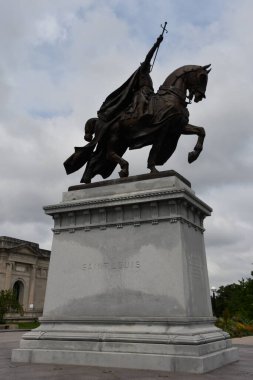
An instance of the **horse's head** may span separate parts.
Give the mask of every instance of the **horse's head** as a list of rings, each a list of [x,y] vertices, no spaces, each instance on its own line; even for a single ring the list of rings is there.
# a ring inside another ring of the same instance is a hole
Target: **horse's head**
[[[201,101],[205,96],[206,89],[208,78],[208,73],[212,70],[208,68],[212,65],[201,66],[193,65],[186,65],[176,70],[168,76],[163,84],[159,89],[158,93],[165,92],[172,88],[176,88],[182,90],[186,94],[187,89],[190,92],[188,97],[191,101],[194,97],[194,101],[197,102]]]
[[[208,65],[204,66],[200,66],[190,71],[186,74],[186,81],[187,87],[189,91],[189,100],[192,100],[194,96],[194,102],[198,102],[202,100],[202,99],[206,97],[205,95],[208,79],[208,74],[211,70],[212,69],[207,69],[212,65]]]

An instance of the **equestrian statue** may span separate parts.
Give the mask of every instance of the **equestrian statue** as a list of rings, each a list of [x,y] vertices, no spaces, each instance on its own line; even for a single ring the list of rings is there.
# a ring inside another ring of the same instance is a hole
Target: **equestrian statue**
[[[151,148],[148,158],[147,166],[151,174],[158,173],[156,166],[164,164],[171,156],[175,150],[180,136],[196,134],[198,139],[194,149],[188,155],[188,162],[191,163],[197,159],[203,148],[203,143],[205,136],[204,128],[189,124],[189,114],[187,106],[191,101],[198,102],[204,99],[211,65],[202,66],[188,65],[178,68],[167,77],[155,94],[152,81],[150,75],[158,50],[163,38],[167,23],[165,23],[161,34],[139,67],[124,84],[108,96],[97,113],[98,117],[89,119],[85,125],[85,134],[84,139],[89,143],[82,147],[76,147],[74,153],[63,163],[67,174],[73,173],[86,164],[85,170],[80,183],[90,183],[93,177],[99,174],[105,179],[111,175],[118,163],[120,167],[119,177],[129,177],[129,163],[122,157],[127,149],[138,149],[151,144]],[[152,66],[151,61],[155,54]]]

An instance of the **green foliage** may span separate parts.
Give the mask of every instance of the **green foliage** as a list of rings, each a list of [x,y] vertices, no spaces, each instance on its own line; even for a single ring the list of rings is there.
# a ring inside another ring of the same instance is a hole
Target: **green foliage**
[[[23,315],[23,309],[21,305],[20,305],[14,292],[10,290],[1,290],[0,293],[0,323],[4,323],[4,316],[9,312],[17,312]]]
[[[40,326],[40,323],[37,321],[33,321],[35,322],[22,322],[18,323],[18,328],[21,329],[34,329]]]
[[[216,317],[220,317],[224,319],[234,318],[238,320],[244,320],[253,321],[253,278],[252,278],[243,279],[237,284],[233,283],[226,286],[221,286],[218,290],[215,299],[215,307],[214,313]],[[251,272],[251,277],[253,274],[253,272]]]
[[[251,323],[244,321],[235,319],[227,318],[218,318],[216,322],[216,326],[229,333],[232,338],[235,337],[241,337],[246,336],[253,335],[253,322]]]
[[[217,317],[216,326],[229,333],[233,337],[240,337],[249,335],[253,335],[253,272],[251,272],[251,278],[243,279],[237,284],[233,283],[226,286],[221,286],[217,291],[215,298],[212,296],[212,303],[214,314]]]

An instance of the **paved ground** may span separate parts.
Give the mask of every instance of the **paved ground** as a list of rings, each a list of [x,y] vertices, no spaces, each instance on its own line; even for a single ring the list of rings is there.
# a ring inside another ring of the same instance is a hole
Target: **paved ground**
[[[238,338],[234,338],[233,340],[233,344],[238,345],[244,345],[248,346],[249,345],[253,346],[253,336],[247,336],[249,337]]]
[[[238,345],[240,356],[240,361],[203,375],[181,374],[176,374],[157,371],[148,371],[116,369],[94,368],[91,367],[77,366],[50,365],[11,363],[11,349],[19,347],[19,340],[24,332],[10,332],[0,332],[0,380],[38,380],[42,379],[59,380],[151,380],[164,380],[168,379],[173,380],[242,380],[253,379],[253,337],[240,338],[234,339],[234,344]]]

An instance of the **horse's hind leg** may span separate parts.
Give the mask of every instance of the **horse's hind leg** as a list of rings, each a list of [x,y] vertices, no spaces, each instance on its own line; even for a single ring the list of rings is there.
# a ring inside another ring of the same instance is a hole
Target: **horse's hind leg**
[[[179,134],[171,135],[168,142],[167,132],[168,131],[164,130],[164,133],[160,136],[158,141],[154,143],[150,151],[148,159],[148,164],[147,166],[149,170],[150,168],[150,173],[153,174],[159,173],[160,172],[156,169],[156,165],[161,165],[171,157],[175,150],[180,136]],[[163,155],[162,152],[166,152]]]
[[[152,174],[156,174],[160,172],[156,169],[156,165],[155,162],[156,160],[157,146],[154,144],[151,149],[149,155],[148,159],[147,168],[150,169],[150,173]]]
[[[121,178],[124,177],[128,177],[129,175],[129,163],[120,156],[119,154],[124,154],[127,148],[127,146],[122,146],[125,145],[121,143],[117,137],[111,137],[110,141],[108,143],[107,152],[106,157],[108,160],[120,165],[121,171],[120,169],[119,175]]]
[[[128,177],[129,175],[129,163],[121,157],[114,151],[109,151],[107,154],[107,159],[116,163],[120,165],[121,170],[119,171],[119,175],[121,178],[124,177]]]

